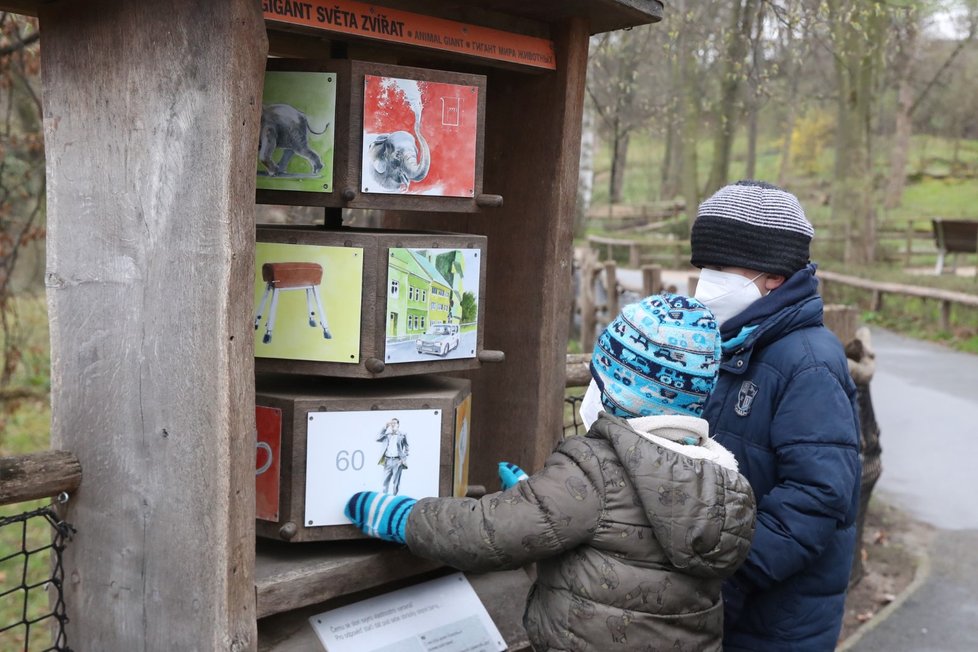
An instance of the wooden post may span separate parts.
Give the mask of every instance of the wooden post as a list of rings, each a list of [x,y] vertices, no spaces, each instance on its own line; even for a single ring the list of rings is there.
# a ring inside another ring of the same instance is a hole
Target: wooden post
[[[607,301],[606,306],[608,321],[613,320],[619,311],[619,300],[616,270],[616,263],[613,261],[606,261],[604,265],[606,293],[607,293]]]
[[[693,274],[688,276],[687,283],[687,290],[688,296],[694,296],[699,278],[698,274]]]
[[[639,269],[640,265],[640,256],[639,247],[637,243],[631,242],[629,246],[629,269]]]
[[[77,650],[218,650],[240,652],[256,649],[253,336],[250,297],[253,291],[255,160],[267,42],[260,4],[252,0],[196,1],[66,0],[37,6],[44,35],[43,96],[47,168],[48,252],[46,280],[51,328],[52,446],[73,452],[85,470],[85,480],[63,514],[78,530],[64,554],[68,641]]]
[[[823,319],[825,326],[835,334],[844,345],[847,344],[855,338],[856,330],[858,326],[859,310],[853,306],[838,304],[826,304],[823,310]]]
[[[946,332],[950,331],[951,315],[951,309],[952,303],[947,300],[940,300],[940,324],[941,330]]]
[[[882,309],[883,305],[883,291],[877,288],[872,290],[871,299],[871,310],[874,312],[878,312]]]
[[[912,220],[908,222],[906,232],[906,249],[904,259],[904,267],[910,266],[912,253],[914,232]]]
[[[642,272],[643,296],[651,296],[662,292],[662,267],[659,265],[643,265],[641,268]]]

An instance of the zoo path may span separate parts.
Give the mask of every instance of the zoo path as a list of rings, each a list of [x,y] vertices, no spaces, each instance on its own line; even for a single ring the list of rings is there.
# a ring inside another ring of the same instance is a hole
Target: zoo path
[[[873,493],[915,518],[938,528],[932,544],[924,552],[918,575],[908,589],[839,647],[847,652],[961,652],[978,650],[978,501],[974,489],[978,475],[978,356],[955,352],[931,343],[921,342],[880,329],[872,329],[872,344],[876,354],[876,372],[870,387],[880,432],[883,471]]]

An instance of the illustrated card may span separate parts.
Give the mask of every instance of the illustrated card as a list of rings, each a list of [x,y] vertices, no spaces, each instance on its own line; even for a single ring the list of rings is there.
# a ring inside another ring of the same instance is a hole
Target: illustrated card
[[[282,413],[280,409],[256,405],[256,428],[257,432],[256,451],[256,518],[264,520],[279,521],[281,435],[282,431]]]
[[[255,357],[299,360],[359,363],[363,256],[361,248],[286,244],[261,242],[257,244],[254,299]]]
[[[470,430],[471,416],[471,394],[456,408],[454,469],[453,484],[453,496],[462,497],[466,495],[468,486],[469,454],[471,442]]]
[[[452,197],[474,197],[478,124],[479,88],[472,86],[371,75],[365,75],[363,121],[362,193],[395,193]]]
[[[397,363],[467,358],[475,358],[477,346],[480,274],[480,251],[476,249],[430,249],[390,248],[388,262],[387,309],[385,348],[385,362]]]
[[[336,87],[336,72],[267,71],[265,77],[258,144],[257,189],[300,191],[323,193],[332,191],[335,123]]]
[[[419,498],[439,495],[442,410],[417,410],[407,409],[336,412],[312,412],[308,413],[305,513],[305,524],[309,527],[350,524],[342,512],[352,494],[361,491],[373,491]]]

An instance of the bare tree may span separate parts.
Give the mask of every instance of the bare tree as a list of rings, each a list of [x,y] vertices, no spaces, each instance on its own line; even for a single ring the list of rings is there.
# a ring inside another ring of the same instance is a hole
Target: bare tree
[[[721,5],[730,7],[730,25],[723,35],[724,45],[723,55],[719,64],[722,70],[719,82],[719,91],[714,111],[716,118],[714,129],[714,143],[711,169],[704,195],[708,195],[728,182],[731,153],[735,128],[744,110],[741,95],[748,68],[747,57],[755,23],[758,19],[760,0],[737,0]]]
[[[611,151],[611,176],[609,194],[611,203],[617,203],[621,201],[628,150],[632,134],[646,124],[650,115],[651,98],[654,92],[644,80],[643,75],[650,64],[650,50],[652,46],[652,26],[647,25],[629,30],[610,32],[601,35],[593,41],[588,74],[587,91],[593,106],[607,136]]]
[[[835,146],[835,160],[831,206],[833,221],[843,227],[845,262],[858,264],[872,261],[875,256],[877,214],[875,200],[873,166],[873,113],[876,92],[883,64],[883,52],[890,23],[890,8],[885,4],[861,0],[825,0],[829,32],[835,56],[836,101],[837,115]]]
[[[959,4],[963,36],[956,41],[939,66],[915,94],[914,79],[920,73],[914,69],[920,64],[918,53],[920,29],[924,13],[921,5],[912,3],[902,8],[903,13],[894,30],[896,41],[892,69],[892,74],[898,85],[897,103],[894,121],[894,132],[890,153],[889,176],[884,202],[885,208],[895,208],[901,204],[906,181],[906,167],[915,114],[934,89],[948,76],[956,61],[978,37],[978,1],[968,0]]]

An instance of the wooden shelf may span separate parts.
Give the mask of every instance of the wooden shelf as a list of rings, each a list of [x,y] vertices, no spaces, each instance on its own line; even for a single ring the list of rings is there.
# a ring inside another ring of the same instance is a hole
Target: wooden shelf
[[[262,618],[258,626],[258,652],[306,652],[323,649],[308,621],[311,616],[389,590],[362,591],[369,586],[387,585],[392,580],[427,575],[440,566],[410,555],[404,548],[393,552],[388,545],[376,551],[374,542],[354,542],[350,547],[333,544],[276,545],[277,553],[260,552],[257,570],[258,579],[259,615],[273,603],[280,604],[282,598],[293,604],[300,594],[311,600],[316,595],[329,597]],[[496,625],[511,652],[529,649],[529,642],[521,622],[525,601],[531,582],[523,569],[483,574],[465,574]],[[391,561],[399,572],[397,579],[389,574]],[[301,548],[300,555],[287,555],[286,551]],[[345,593],[355,588],[359,594]],[[321,551],[318,555],[312,552],[313,548]],[[445,572],[451,572],[449,568],[439,567]],[[318,591],[308,590],[316,584]],[[272,591],[273,582],[278,588]]]
[[[320,603],[356,592],[427,573],[440,568],[440,564],[411,555],[406,548],[375,540],[293,544],[259,539],[256,551],[255,580],[258,618]]]

